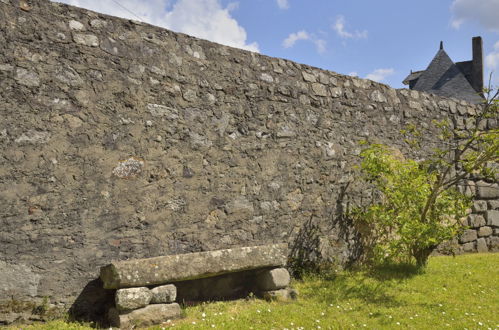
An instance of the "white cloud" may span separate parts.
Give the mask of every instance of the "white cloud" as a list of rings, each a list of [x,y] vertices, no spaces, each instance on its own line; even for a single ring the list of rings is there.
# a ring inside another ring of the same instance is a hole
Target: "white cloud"
[[[326,52],[326,41],[322,39],[315,39],[313,41],[316,47],[317,52],[320,54],[322,54]]]
[[[451,6],[451,11],[453,15],[451,22],[452,26],[457,29],[466,21],[476,21],[487,29],[499,32],[499,20],[498,16],[499,10],[499,0],[454,0]]]
[[[288,0],[277,0],[277,4],[280,9],[287,9],[289,8],[289,4]]]
[[[358,77],[358,73],[354,71],[355,72],[351,72],[347,74],[349,75],[347,76]]]
[[[499,41],[495,43],[494,48],[494,49],[491,53],[487,54],[485,59],[486,67],[491,70],[495,70],[499,68]]]
[[[381,69],[377,69],[365,76],[367,77],[364,78],[379,82],[383,81],[385,78],[395,73],[395,70],[392,68],[379,68]]]
[[[223,8],[219,0],[177,0],[174,4],[169,0],[123,0],[116,1],[104,0],[57,0],[61,2],[107,14],[136,20],[140,18],[146,22],[151,24],[230,46],[258,52],[258,46],[256,42],[248,43],[246,32],[231,15],[230,11],[237,8],[237,3],[230,3],[227,8]]]
[[[294,46],[297,41],[303,40],[307,40],[313,43],[315,46],[318,53],[323,54],[326,50],[326,41],[322,39],[317,38],[313,35],[310,34],[304,30],[297,31],[299,32],[289,34],[287,38],[283,40],[282,44],[284,48],[290,48]]]
[[[332,29],[335,30],[338,35],[342,38],[348,39],[349,38],[361,39],[362,38],[367,38],[368,35],[368,31],[366,30],[361,31],[349,32],[345,29],[345,25],[346,21],[344,17],[342,16],[338,16],[334,25],[332,25]]]
[[[499,88],[499,41],[497,41],[494,46],[494,50],[485,56],[485,64],[488,72],[485,78],[487,79],[485,80],[486,84],[488,84],[489,76],[490,73],[492,73],[492,81],[490,81],[491,85],[496,86],[494,87]]]
[[[302,30],[301,31],[297,31],[299,32],[289,34],[287,38],[282,43],[284,48],[288,48],[293,47],[296,42],[300,40],[309,40],[310,38],[310,36],[306,31]]]
[[[237,21],[231,17],[229,10],[222,8],[219,0],[178,0],[171,10],[165,16],[165,24],[168,28],[201,38],[224,44],[230,46],[241,48],[253,51],[258,51],[258,46],[256,43],[246,44],[247,37],[245,29],[239,25]]]

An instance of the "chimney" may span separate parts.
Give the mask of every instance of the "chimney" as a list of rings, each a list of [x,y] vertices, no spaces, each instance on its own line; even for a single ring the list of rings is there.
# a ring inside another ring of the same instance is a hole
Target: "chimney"
[[[484,85],[483,76],[483,45],[482,38],[479,36],[472,38],[472,59],[471,78],[472,86],[478,93],[482,94]]]

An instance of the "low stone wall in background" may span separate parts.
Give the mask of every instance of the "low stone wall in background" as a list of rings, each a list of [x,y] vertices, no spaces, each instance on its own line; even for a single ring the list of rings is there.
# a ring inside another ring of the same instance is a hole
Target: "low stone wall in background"
[[[468,227],[460,237],[456,240],[459,245],[458,252],[499,252],[499,185],[495,183],[486,182],[482,180],[467,181],[467,187],[462,190],[470,196],[474,196],[474,200],[471,214],[464,220],[463,224]]]

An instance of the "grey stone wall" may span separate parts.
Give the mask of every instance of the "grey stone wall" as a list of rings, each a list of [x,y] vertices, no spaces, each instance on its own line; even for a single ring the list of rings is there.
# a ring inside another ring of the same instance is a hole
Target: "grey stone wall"
[[[359,141],[364,139],[386,143],[407,154],[407,148],[399,131],[411,123],[423,129],[427,151],[437,144],[432,121],[450,118],[459,129],[472,124],[475,106],[414,91],[392,89],[385,85],[267,56],[231,48],[151,26],[46,1],[0,0],[0,300],[50,297],[52,302],[71,304],[90,280],[96,279],[99,267],[111,261],[278,242],[294,243],[306,236],[306,225],[318,227],[324,235],[315,245],[341,264],[355,258],[355,236],[338,215],[345,203],[343,192],[352,175],[353,166],[358,163]],[[497,246],[497,186],[491,195],[482,195],[478,185],[479,195],[471,221],[473,229],[461,239],[466,250]],[[363,189],[350,184],[349,197],[358,199]]]
[[[458,252],[486,252],[491,251],[495,252],[499,251],[499,185],[496,183],[489,183],[478,179],[468,181],[464,189],[464,192],[474,197],[474,201],[471,214],[465,219],[463,219],[463,224],[468,227],[461,236],[453,242],[459,244]]]

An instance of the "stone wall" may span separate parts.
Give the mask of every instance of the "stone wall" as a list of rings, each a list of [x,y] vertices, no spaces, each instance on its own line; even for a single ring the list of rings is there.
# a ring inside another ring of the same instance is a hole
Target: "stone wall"
[[[431,121],[449,118],[459,129],[472,125],[476,106],[413,91],[392,89],[385,85],[308,66],[220,45],[144,24],[112,17],[48,1],[0,0],[0,301],[49,297],[53,303],[71,304],[91,279],[96,279],[99,267],[111,261],[288,241],[291,246],[308,232],[306,226],[317,226],[324,234],[315,246],[341,264],[356,258],[355,236],[338,215],[345,204],[345,191],[360,151],[359,141],[366,139],[388,144],[413,157],[425,157],[408,153],[400,130],[412,123],[423,130],[426,150],[437,144]],[[472,247],[484,250],[484,236],[489,248],[497,242],[497,185],[488,195],[474,204],[477,214],[470,217],[479,238]],[[348,196],[359,199],[363,189],[350,184]],[[476,234],[470,232],[462,242],[472,241]],[[486,125],[496,125],[491,118]]]
[[[455,240],[459,245],[459,252],[476,252],[499,251],[499,188],[497,183],[488,183],[479,179],[469,181],[464,189],[466,193],[475,197],[472,209],[472,213],[464,220],[464,225],[468,227],[462,235]]]

